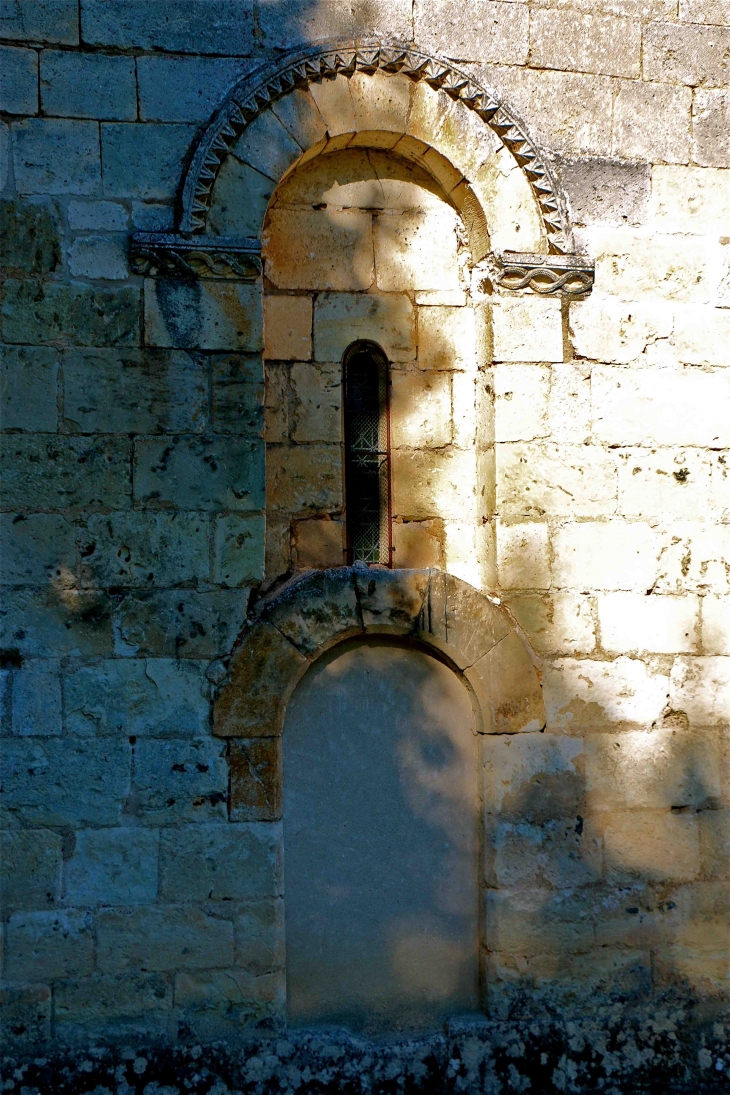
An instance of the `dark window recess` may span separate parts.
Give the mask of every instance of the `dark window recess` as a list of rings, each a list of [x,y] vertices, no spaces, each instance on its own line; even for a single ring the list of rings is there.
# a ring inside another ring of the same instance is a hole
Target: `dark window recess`
[[[359,342],[349,348],[344,358],[345,495],[348,559],[350,563],[360,561],[390,566],[392,553],[391,528],[389,405],[389,371],[387,358],[375,344]]]

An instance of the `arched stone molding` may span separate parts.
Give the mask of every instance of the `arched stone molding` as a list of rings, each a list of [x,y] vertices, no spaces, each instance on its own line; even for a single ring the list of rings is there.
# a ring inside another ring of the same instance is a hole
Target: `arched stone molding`
[[[544,728],[546,720],[540,681],[530,653],[513,620],[500,605],[465,582],[439,570],[390,570],[357,565],[312,572],[296,579],[269,598],[241,636],[214,707],[214,734],[228,738],[276,738],[281,735],[287,704],[299,680],[314,661],[335,644],[354,637],[385,634],[409,639],[434,651],[461,673],[473,695],[480,733],[536,732]]]

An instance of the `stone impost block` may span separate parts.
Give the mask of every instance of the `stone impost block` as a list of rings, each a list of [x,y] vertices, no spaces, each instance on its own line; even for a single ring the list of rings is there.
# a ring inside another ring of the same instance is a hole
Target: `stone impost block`
[[[50,736],[59,735],[62,729],[61,696],[61,687],[57,661],[49,659],[26,661],[21,668],[14,673],[12,695],[12,732],[19,736]]]
[[[728,135],[728,120],[730,116],[730,94],[722,89],[705,90],[701,89],[694,93],[692,115],[693,137],[693,158],[698,165],[725,168],[730,166],[730,139]]]
[[[635,593],[614,592],[600,595],[597,599],[598,617],[603,648],[609,652],[624,653],[635,651],[658,653],[684,653],[696,651],[699,637],[699,599],[694,595],[666,596]]]
[[[144,505],[152,507],[192,509],[208,511],[229,510],[240,511],[261,510],[264,503],[264,452],[262,443],[233,437],[193,437],[172,438],[169,443],[155,439],[139,439],[135,445],[135,498]]]
[[[452,443],[452,393],[451,376],[447,373],[393,370],[391,374],[390,405],[391,444],[395,447],[426,448],[439,448]]]
[[[83,277],[98,280],[125,280],[128,276],[127,249],[122,239],[111,239],[99,236],[77,237],[69,249],[68,256],[69,271],[73,277]]]
[[[282,968],[284,964],[284,931],[283,902],[278,899],[252,902],[239,910],[235,923],[236,939],[236,964],[252,973],[259,974]]]
[[[230,817],[232,821],[273,821],[280,819],[282,808],[281,783],[281,771],[278,738],[254,738],[231,741],[229,753],[230,775]]]
[[[228,772],[225,754],[225,743],[206,738],[186,741],[144,739],[135,746],[135,785],[137,814],[142,822],[149,825],[174,825],[184,821],[203,822],[218,819],[225,820],[227,812]]]
[[[12,139],[16,185],[19,192],[24,194],[89,195],[98,193],[101,185],[101,170],[99,150],[98,123],[91,121],[76,121],[43,118],[25,120],[12,125]]]
[[[697,657],[681,657],[676,659],[671,674],[669,694],[669,704],[673,710],[684,711],[693,726],[723,726],[730,718],[730,658],[719,656]]]
[[[89,747],[88,743],[55,738],[43,740],[37,738],[8,741],[4,746],[0,759],[4,788],[4,812],[26,825],[45,826],[114,825],[119,823],[123,807],[130,790],[131,748],[126,741],[103,741]]]
[[[140,340],[140,298],[137,288],[99,289],[84,285],[55,282],[19,281],[7,280],[2,310],[2,335],[6,342],[18,344],[45,344],[61,340],[84,346],[137,346]]]
[[[192,903],[207,901],[236,901],[275,897],[281,889],[281,833],[279,827],[269,824],[212,825],[206,824],[165,831],[161,837],[161,862],[160,875],[161,901]]]
[[[66,864],[64,874],[64,899],[67,904],[79,906],[100,905],[110,906],[121,905],[153,904],[157,899],[159,834],[155,831],[138,828],[117,828],[115,829],[83,830],[77,833],[73,854]]]
[[[212,372],[212,421],[214,432],[239,436],[258,437],[263,436],[265,395],[263,363],[260,355],[231,354],[215,355],[211,358]]]
[[[0,855],[3,867],[0,877],[0,905],[6,913],[21,909],[44,909],[55,904],[60,896],[62,837],[57,833],[47,830],[12,830],[6,829],[0,838]]]
[[[41,54],[40,83],[42,108],[45,114],[66,117],[117,120],[135,120],[137,115],[137,96],[134,58],[97,53],[78,54],[73,52],[46,50]]]
[[[511,365],[499,364],[492,369],[491,376],[494,388],[495,408],[495,438],[496,442],[529,441],[549,435],[548,404],[552,370],[541,366],[516,364]]]
[[[359,295],[340,293],[324,293],[316,298],[314,321],[314,356],[317,361],[326,362],[340,361],[347,347],[356,339],[372,340],[380,346],[391,361],[409,361],[416,357],[413,308],[409,297],[404,293]]]
[[[244,619],[248,600],[248,589],[200,592],[189,590],[178,590],[133,594],[126,596],[117,609],[115,619],[116,644],[117,652],[122,655],[174,656],[180,658],[215,658],[229,652]]]
[[[544,667],[544,690],[549,728],[574,733],[595,729],[643,729],[660,719],[666,707],[669,688],[668,673],[634,658],[620,657],[611,662],[582,659],[557,659]]]
[[[308,664],[307,658],[270,623],[257,623],[243,638],[231,661],[230,682],[221,694],[214,709],[214,733],[222,737],[272,737],[280,734],[283,707],[297,680]]]
[[[603,833],[605,870],[609,878],[627,878],[638,876],[653,881],[690,881],[698,876],[700,865],[697,815],[693,813],[673,813],[667,810],[642,810],[611,814]]]
[[[5,591],[3,601],[4,616],[0,616],[0,646],[19,650],[23,656],[44,658],[51,649],[58,657],[64,654],[89,656],[110,654],[112,648],[111,607],[106,595],[97,591],[79,592],[62,581],[38,592],[26,590]]]
[[[276,207],[271,212],[262,239],[266,277],[279,289],[337,290],[365,291],[372,285],[374,276],[372,226],[370,213],[357,210],[339,210],[291,209]]]
[[[546,589],[551,585],[550,564],[548,545],[548,527],[545,523],[522,522],[511,524],[499,522],[497,526],[497,559],[499,586],[504,589]]]
[[[342,463],[342,450],[340,445],[311,444],[286,447],[269,447],[266,456],[266,470],[267,502],[270,511],[303,516],[313,512],[324,513],[341,512],[343,504]]]
[[[2,347],[0,351],[0,420],[4,429],[25,430],[37,432],[56,432],[58,424],[57,392],[58,370],[58,356],[54,349],[39,347]]]
[[[348,569],[338,569],[316,572],[293,584],[276,597],[264,610],[264,619],[275,627],[308,658],[337,638],[341,639],[362,629],[361,611],[352,572]]]
[[[230,967],[233,962],[233,924],[194,907],[159,906],[150,908],[110,910],[98,914],[98,968],[105,973],[113,973],[135,967],[154,972],[178,969],[212,969]]]
[[[492,322],[494,355],[495,361],[516,362],[563,362],[564,355],[561,304],[560,300],[514,296],[516,297],[495,299],[492,306]]]
[[[122,508],[129,504],[130,484],[129,443],[126,439],[53,437],[16,435],[5,439],[0,456],[3,472],[5,506],[17,508],[54,509],[72,507],[98,508],[103,507]]]
[[[532,15],[530,23],[530,62],[534,67],[581,71],[612,76],[639,77],[641,70],[641,28],[639,22],[611,15],[589,14],[575,14],[571,12],[537,9]]]
[[[663,83],[651,83],[643,81],[626,81],[621,83],[614,101],[613,114],[612,153],[619,158],[644,162],[657,160],[667,163],[687,163],[690,151],[690,133],[692,94],[688,88],[671,87]]]
[[[207,120],[240,76],[244,67],[240,61],[222,57],[217,58],[153,55],[139,57],[137,63],[140,119],[144,121],[163,122],[202,122]]]
[[[460,287],[457,249],[459,222],[456,212],[444,204],[441,208],[432,208],[425,212],[415,211],[380,215],[374,222],[375,261],[377,285],[381,291],[456,289]]]
[[[545,710],[538,676],[522,639],[514,632],[502,639],[481,659],[465,670],[465,676],[475,691],[488,723],[481,727],[482,733],[528,733],[542,730],[545,726]]]
[[[79,547],[82,561],[80,575],[81,584],[92,588],[107,587],[153,588],[206,580],[209,576],[208,519],[205,514],[182,512],[152,512],[135,510],[112,514],[88,516],[85,529],[79,529]]]
[[[607,590],[630,590],[636,592],[644,592],[652,587],[660,570],[660,560],[665,544],[662,534],[645,522],[614,519],[605,521],[570,522],[553,531],[553,581],[560,588]]]
[[[18,41],[40,42],[56,44],[79,45],[79,13],[78,0],[44,0],[32,2],[25,0],[17,0],[0,10],[0,37]]]
[[[264,356],[269,359],[303,361],[311,360],[312,352],[312,299],[307,296],[266,296],[264,300]]]
[[[547,733],[540,733],[513,737],[485,736],[482,743],[484,771],[484,796],[485,810],[488,814],[516,819],[523,818],[535,824],[554,818],[574,816],[582,811],[584,791],[582,739]]]
[[[0,50],[0,110],[9,114],[25,115],[38,113],[38,53],[33,50],[2,46]]]
[[[322,442],[338,444],[342,442],[343,427],[342,420],[342,367],[339,363],[325,364],[294,363],[290,371],[291,388],[296,404],[292,407],[293,417],[292,440],[299,443]]]
[[[473,0],[462,3],[457,0],[446,0],[437,6],[424,0],[419,0],[414,11],[415,40],[424,48],[462,60],[520,65],[526,61],[528,50],[528,13],[515,5],[496,2]]]
[[[194,138],[196,130],[192,125],[161,125],[150,123],[102,123],[101,128],[101,146],[105,195],[113,197],[128,197],[146,200],[172,200],[178,187],[184,158]]]
[[[146,345],[190,349],[242,351],[259,351],[263,349],[263,332],[260,288],[242,283],[211,280],[183,281],[161,278],[146,280],[144,288],[145,338]]]
[[[220,5],[199,4],[197,0],[171,0],[163,9],[145,0],[127,0],[122,8],[110,7],[105,0],[81,0],[81,22],[84,42],[94,46],[111,46],[123,49],[160,50],[175,52],[249,56],[254,43],[252,7],[248,0],[228,0]]]
[[[612,513],[616,507],[617,485],[616,466],[612,455],[597,446],[559,446],[524,443],[496,445],[497,481],[497,507],[502,516],[571,516],[578,517],[601,516]]]
[[[171,1009],[173,1002],[173,987],[171,978],[163,974],[132,971],[127,973],[109,975],[96,973],[80,979],[65,980],[54,987],[54,1003],[56,1023],[63,1029],[71,1024],[82,1024],[86,1026],[118,1020],[132,1020],[149,1022],[158,1016],[164,1018]]]
[[[108,659],[99,663],[70,670],[64,675],[65,719],[67,732],[87,737],[110,735],[127,736],[198,736],[207,733],[209,719],[208,686],[204,677],[205,663],[178,659],[154,658],[149,660],[133,659]]]
[[[237,514],[230,514],[216,519],[214,535],[214,544],[215,556],[213,577],[215,582],[227,587],[249,586],[263,581],[265,526],[265,517],[261,515],[245,516]]]
[[[181,351],[152,350],[119,352],[114,350],[78,350],[67,353],[64,357],[64,421],[67,431],[88,433],[164,433],[201,432],[205,427],[207,412],[207,380],[203,363],[199,359]]]
[[[38,980],[47,982],[90,973],[94,963],[94,943],[91,916],[85,910],[70,909],[50,912],[17,913],[9,918],[7,932],[7,952],[6,975],[11,980]]]
[[[50,208],[38,199],[26,202],[18,199],[0,199],[0,261],[4,269],[23,271],[32,274],[52,273],[60,266],[61,258],[58,229],[55,218]]]

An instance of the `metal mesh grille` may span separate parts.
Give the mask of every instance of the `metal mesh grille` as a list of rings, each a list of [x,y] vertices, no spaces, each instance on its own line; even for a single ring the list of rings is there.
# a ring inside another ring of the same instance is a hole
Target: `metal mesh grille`
[[[345,476],[348,538],[350,561],[390,564],[388,424],[387,419],[387,363],[380,353],[374,349],[356,349],[345,361]]]

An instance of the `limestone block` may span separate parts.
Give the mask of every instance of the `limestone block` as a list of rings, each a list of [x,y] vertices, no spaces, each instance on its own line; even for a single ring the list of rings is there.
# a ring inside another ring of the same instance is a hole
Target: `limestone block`
[[[730,597],[708,594],[702,600],[702,648],[705,653],[712,655],[730,655]]]
[[[65,722],[67,732],[84,737],[113,735],[138,737],[159,734],[167,736],[198,736],[207,733],[209,722],[208,686],[204,677],[205,663],[181,659],[155,658],[146,660],[116,658],[70,669],[64,674]]]
[[[216,824],[197,825],[162,831],[160,850],[160,898],[164,901],[194,903],[210,900],[219,901],[236,901],[276,896],[280,889],[281,857],[281,834],[278,826],[267,824],[242,824],[233,826]]]
[[[83,54],[64,51],[46,50],[41,54],[40,81],[41,101],[44,113],[61,117],[134,121],[137,116],[137,93],[134,58],[98,53]]]
[[[347,347],[356,339],[364,339],[376,342],[392,362],[412,361],[416,354],[413,307],[409,298],[405,293],[356,295],[340,293],[325,293],[316,298],[314,316],[314,356],[317,361],[328,362],[340,361]]]
[[[244,619],[248,600],[248,589],[201,592],[190,590],[177,590],[125,595],[116,611],[114,623],[116,653],[125,656],[150,655],[167,655],[182,658],[214,658],[229,652]]]
[[[25,115],[38,113],[38,54],[33,50],[2,46],[0,50],[0,110],[6,113]]]
[[[699,874],[699,843],[696,814],[654,810],[633,810],[611,815],[603,833],[605,867],[608,877],[624,878],[638,875],[652,881],[690,881]]]
[[[94,962],[94,944],[91,915],[84,910],[70,909],[44,912],[19,912],[9,918],[7,929],[7,952],[6,975],[11,980],[37,980],[50,981],[91,973]]]
[[[361,290],[370,288],[374,278],[373,257],[372,218],[368,213],[357,210],[289,209],[276,206],[270,213],[262,238],[266,277],[279,289],[340,290]]]
[[[482,756],[484,768],[484,795],[485,811],[490,814],[524,819],[537,823],[553,818],[570,817],[583,810],[583,739],[547,733],[534,733],[515,736],[485,736],[482,740]]]
[[[648,165],[623,164],[601,159],[585,160],[578,159],[567,161],[560,165],[560,173],[567,195],[574,222],[581,225],[608,224],[619,226],[641,224],[645,220],[651,191],[653,197],[655,172],[675,169],[663,167],[649,169]]]
[[[575,816],[568,819],[550,820],[534,826],[525,822],[498,821],[487,830],[487,856],[491,861],[490,882],[498,887],[539,886],[562,888],[584,886],[601,879],[601,837],[588,825],[577,823]]]
[[[61,264],[61,255],[58,228],[53,211],[42,199],[27,201],[16,199],[0,200],[0,260],[4,268],[20,270],[32,274],[53,273]]]
[[[93,508],[107,507],[122,508],[129,504],[129,441],[125,438],[55,438],[51,440],[41,435],[15,435],[6,438],[0,457],[3,466],[4,502],[7,507],[49,509],[75,506]]]
[[[418,365],[423,368],[472,371],[477,363],[477,340],[475,312],[470,308],[443,306],[420,306],[417,311],[418,323]]]
[[[36,1043],[51,1038],[52,996],[51,986],[36,983],[26,984],[8,984],[0,992],[0,1003],[2,1007],[2,1022],[0,1026],[4,1039],[20,1037]]]
[[[730,716],[730,659],[722,656],[698,657],[680,657],[675,660],[670,678],[669,703],[672,709],[685,712],[692,726],[723,726]]]
[[[414,13],[414,35],[422,48],[463,60],[519,65],[526,61],[528,49],[528,14],[521,6],[488,1],[480,3],[473,0],[463,3],[447,0],[437,5],[418,0]]]
[[[279,900],[270,900],[251,903],[241,908],[235,921],[236,943],[236,964],[255,974],[259,974],[284,967],[284,934],[283,903]]]
[[[536,671],[520,636],[514,632],[504,637],[482,658],[464,672],[475,691],[484,712],[491,712],[491,724],[482,726],[482,732],[503,734],[508,733],[528,733],[542,730],[545,725],[545,710],[543,705],[542,694]]]
[[[118,825],[130,785],[131,748],[127,741],[106,741],[98,748],[90,750],[85,742],[54,738],[48,739],[33,738],[13,740],[5,743],[0,763],[3,771],[4,807],[8,815],[29,826],[47,826]]]
[[[230,769],[230,817],[232,821],[273,821],[280,819],[282,810],[281,793],[281,776],[278,739],[274,738],[234,739],[230,745],[229,759]],[[253,889],[257,890],[256,884],[251,882]],[[245,867],[246,872],[250,872],[250,867]]]
[[[137,966],[152,972],[179,969],[205,969],[231,966],[233,959],[233,926],[230,921],[221,919],[195,907],[157,906],[159,907],[104,910],[97,917],[97,962],[101,973],[113,973]]]
[[[350,84],[348,78],[338,74],[335,78],[309,84],[309,91],[326,125],[329,137],[334,137],[343,134],[356,132],[357,128],[354,106],[350,92]]]
[[[456,521],[445,520],[444,525],[444,545],[445,565],[448,572],[478,589],[486,588],[485,570],[478,545],[479,541],[479,532],[473,521],[466,520]]]
[[[628,160],[647,161],[659,160],[666,163],[688,163],[690,148],[690,117],[692,94],[687,88],[668,86],[662,83],[652,83],[641,81],[626,81],[619,85],[613,108],[613,127],[611,148],[614,155]]]
[[[730,215],[730,184],[725,171],[713,168],[656,164],[651,168],[651,194],[650,211],[651,219],[664,231],[720,232]]]
[[[498,364],[491,371],[495,403],[495,440],[499,442],[514,441],[529,441],[548,435],[547,411],[551,376],[551,370],[541,366],[531,365],[514,365]]]
[[[699,820],[702,873],[705,877],[723,879],[727,880],[730,876],[730,811],[725,810],[705,810],[700,815]]]
[[[420,522],[396,520],[392,523],[393,553],[394,565],[401,568],[443,567],[443,534],[440,522],[433,520]]]
[[[724,561],[728,555],[730,540],[730,528],[726,525],[700,521],[681,522],[669,521],[667,531],[670,535],[661,559],[661,567],[656,585],[656,592],[672,592],[684,590],[716,591],[720,594],[730,593],[730,576],[726,572]]]
[[[679,982],[685,992],[689,985],[693,991],[708,999],[715,997],[722,999],[726,996],[730,970],[728,966],[728,950],[725,938],[712,950],[707,946],[701,947],[682,945],[669,946],[657,955],[655,966],[655,977],[657,986],[675,987]]]
[[[280,734],[281,700],[285,699],[297,678],[307,665],[307,659],[274,627],[266,623],[257,625],[246,634],[235,653],[230,666],[230,684],[221,692],[214,709],[214,733],[223,737],[271,737]]]
[[[142,123],[109,123],[101,124],[101,144],[105,195],[113,197],[128,197],[146,200],[172,200],[178,188],[183,162],[196,134],[196,127],[191,125]],[[78,125],[87,123],[65,123]]]
[[[395,450],[392,455],[392,474],[393,514],[413,521],[436,517],[461,521],[475,504],[476,488],[476,460],[473,452],[445,448],[438,450]]]
[[[686,729],[661,728],[620,734],[588,734],[585,740],[585,782],[587,803],[592,810],[653,809],[687,808],[708,809],[720,796],[720,751],[717,736],[709,734],[689,734]]]
[[[589,589],[621,589],[642,592],[652,588],[658,573],[665,542],[660,532],[645,522],[614,519],[606,521],[566,523],[553,531],[553,580],[559,588]]]
[[[2,547],[2,565],[0,577],[2,582],[16,586],[45,586],[51,581],[59,587],[75,584],[74,570],[76,565],[75,536],[73,526],[62,517],[54,514],[13,515],[4,513],[0,518],[0,543]]]
[[[205,427],[208,398],[208,386],[203,363],[189,354],[179,351],[152,350],[119,352],[114,350],[78,349],[65,354],[63,360],[64,398],[64,426],[70,432],[97,433],[134,433],[201,432]],[[93,385],[88,382],[91,375],[94,379]]]
[[[83,40],[90,45],[118,47],[122,49],[163,50],[174,52],[249,56],[252,46],[252,12],[249,6],[235,2],[219,7],[201,6],[194,0],[171,0],[162,8],[150,7],[146,0],[128,0],[122,9],[110,8],[104,0],[82,0],[81,13]]]
[[[390,412],[391,445],[397,448],[402,447],[423,449],[430,448],[440,448],[452,442],[452,413],[451,378],[448,373],[426,373],[421,370],[412,371],[392,370],[391,375]]]
[[[264,356],[269,359],[303,361],[311,360],[312,352],[312,299],[308,296],[269,296],[264,297]]]
[[[551,583],[549,550],[548,549],[548,526],[544,523],[525,522],[511,523],[499,522],[497,526],[497,562],[500,589],[536,589],[549,587]]]
[[[380,34],[392,36],[402,41],[413,41],[413,13],[411,0],[353,0],[352,11],[356,30],[360,34],[375,35]]]
[[[301,443],[322,442],[338,444],[342,443],[342,368],[340,364],[315,364],[297,363],[292,365],[290,373],[292,393],[296,401],[293,408],[293,427],[291,433],[292,440]]]
[[[5,292],[2,310],[2,334],[5,342],[25,344],[43,344],[62,340],[85,346],[139,346],[140,297],[137,289],[127,286],[116,289],[99,289],[80,284],[7,280],[5,284]]]
[[[667,596],[625,592],[600,594],[597,599],[598,616],[602,646],[606,651],[618,653],[645,651],[656,653],[683,653],[696,651],[699,637],[699,600],[695,595]]]
[[[701,26],[683,24],[651,23],[645,28],[643,42],[643,66],[645,79],[695,86],[703,84],[720,86],[727,83],[730,72],[727,66],[727,52],[730,45],[730,29],[720,26],[709,35]]]
[[[296,161],[301,155],[302,149],[272,111],[266,109],[245,129],[232,150],[236,158],[246,163],[260,173],[276,182]]]
[[[589,951],[593,944],[593,926],[576,910],[561,907],[562,901],[549,890],[533,888],[529,890],[486,890],[487,945],[490,951],[524,954],[574,954]]]
[[[267,504],[272,511],[304,515],[308,512],[338,512],[342,510],[342,454],[340,445],[311,444],[288,447],[269,447],[267,454]]]
[[[592,431],[591,379],[591,366],[579,361],[577,364],[554,364],[550,372],[550,388],[547,413],[548,431],[554,441],[579,444],[589,439]]]
[[[142,823],[148,825],[176,825],[183,821],[202,822],[226,818],[227,808],[228,774],[224,743],[204,738],[186,741],[143,739],[135,745],[135,785],[136,813]]]
[[[207,223],[209,231],[216,235],[239,236],[260,236],[269,200],[274,189],[275,182],[230,155],[223,163],[213,187]]]
[[[394,629],[403,633],[409,633],[415,630],[418,618],[422,610],[428,585],[429,574],[426,570],[406,571],[376,569],[367,571],[355,568],[353,572],[363,624],[366,630],[377,632],[381,628]]]
[[[172,439],[170,443],[152,438],[139,440],[135,443],[135,500],[151,507],[193,509],[214,511],[228,509],[235,511],[262,510],[264,503],[264,455],[262,442],[243,438],[219,436],[213,437],[188,436]]]
[[[98,193],[101,185],[98,126],[95,122],[43,118],[25,120],[12,125],[12,140],[16,185],[19,192],[25,194],[69,194],[88,195]]]
[[[638,77],[641,72],[641,26],[636,21],[611,15],[575,14],[569,11],[554,11],[537,9],[530,23],[530,62],[534,67],[589,72],[612,76]]]
[[[517,443],[496,445],[498,509],[502,516],[572,516],[579,517],[602,516],[613,511],[616,503],[617,477],[613,456],[597,446],[581,446]]]
[[[674,318],[670,306],[664,302],[638,303],[627,304],[597,295],[583,302],[573,302],[570,306],[570,336],[576,355],[596,361],[603,361],[615,364],[628,364],[640,356],[656,339],[666,339],[671,334]],[[691,311],[696,315],[694,306]]]
[[[472,187],[485,213],[492,250],[521,250],[534,253],[544,253],[546,249],[545,231],[540,211],[526,176],[505,146],[501,146],[490,155],[471,178]]]
[[[12,705],[12,733],[21,736],[50,736],[60,734],[62,729],[61,722],[61,687],[57,660],[48,659],[27,661],[13,674]]]
[[[301,148],[307,150],[327,136],[327,127],[309,91],[298,88],[294,89],[271,105],[270,109]]]
[[[2,347],[0,351],[0,416],[4,429],[56,432],[58,425],[57,394],[58,370],[58,355],[54,349],[40,347]]]
[[[93,905],[144,905],[156,902],[157,894],[159,833],[135,827],[117,829],[83,830],[77,833],[73,855],[66,863],[64,875],[64,899],[67,904],[82,906]]]
[[[260,355],[227,354],[211,357],[212,387],[212,420],[215,433],[253,437],[261,437],[263,432],[264,412],[263,366]]]
[[[94,1024],[127,1019],[148,1024],[158,1017],[165,1019],[172,1007],[173,993],[171,981],[163,975],[136,971],[122,974],[108,975],[95,973],[83,978],[64,981],[54,986],[55,1021],[63,1031],[72,1023]]]
[[[681,362],[692,365],[704,365],[725,366],[730,365],[730,312],[723,309],[693,307],[689,309],[678,309],[671,341],[674,351]]]
[[[290,370],[288,364],[265,362],[265,395],[264,416],[265,424],[264,437],[267,444],[285,443],[289,440],[290,432],[290,409],[289,374]]]
[[[178,281],[171,279],[146,279],[144,287],[145,340],[147,345],[191,349],[257,351],[263,350],[263,338],[260,288],[242,283],[210,280]]]
[[[596,260],[596,285],[602,293],[626,300],[641,300],[647,296],[654,296],[679,302],[707,303],[715,299],[721,266],[721,253],[719,245],[712,245],[705,239],[684,238],[681,249],[677,247],[676,236],[661,236],[655,229],[650,235],[647,230],[637,231],[596,229],[590,236],[590,249]]]
[[[572,733],[595,728],[630,729],[647,727],[660,718],[666,706],[669,692],[669,677],[666,671],[628,657],[619,657],[610,662],[585,659],[558,659],[544,666],[544,685],[548,724],[551,730],[566,730]]]
[[[249,586],[263,580],[265,522],[264,515],[243,516],[235,513],[215,519],[214,548],[215,554],[213,576],[215,582],[227,587]]]
[[[149,202],[132,201],[132,224],[137,229],[149,231],[173,231],[175,223],[175,211],[170,201],[166,204]]]
[[[47,830],[6,830],[0,836],[0,854],[4,868],[0,880],[0,903],[6,914],[20,909],[43,909],[55,904],[60,897],[62,837],[57,833]]]
[[[720,89],[705,90],[701,88],[695,92],[693,99],[692,124],[693,138],[693,159],[698,165],[721,168],[730,166],[730,140],[728,136],[728,117],[730,117],[730,96],[727,91]]]
[[[458,216],[445,204],[442,209],[429,209],[427,213],[409,212],[398,214],[381,214],[374,223],[375,264],[378,288],[384,291],[458,289],[460,285],[457,251]]]
[[[619,510],[628,517],[655,516],[664,515],[682,518],[701,518],[722,507],[722,484],[716,480],[723,466],[716,469],[712,454],[706,454],[702,450],[669,448],[657,450],[624,450],[619,461],[618,476]]]
[[[562,362],[564,358],[562,319],[560,301],[531,296],[494,299],[492,306],[492,322],[494,345],[494,357],[496,361],[517,362]]]
[[[5,591],[3,606],[7,614],[0,618],[0,646],[19,650],[23,656],[45,657],[50,649],[59,656],[64,654],[89,656],[110,654],[113,642],[110,605],[106,595],[97,591],[81,592],[71,588],[71,583],[62,581],[36,592],[32,590]]]
[[[550,594],[514,594],[506,597],[506,604],[525,634],[532,647],[540,654],[588,654],[594,649],[596,640],[590,599],[580,594],[558,592]]]
[[[40,3],[24,4],[16,3],[6,6],[0,14],[0,36],[13,40],[72,45],[79,45],[79,9],[77,0],[44,0]]]
[[[101,200],[71,200],[67,207],[67,218],[69,228],[75,231],[125,232],[128,228],[129,216],[127,209],[121,203]]]
[[[388,74],[379,70],[371,74],[356,72],[349,81],[349,89],[356,123],[355,128],[357,132],[370,131],[378,131],[404,133],[406,129],[413,83],[405,76]]]
[[[237,969],[192,972],[175,974],[175,1003],[185,1017],[186,1026],[195,1031],[199,1037],[209,1037],[232,1031],[252,1031],[259,1026],[266,1029],[282,1025],[286,1012],[286,995],[284,974],[272,973],[255,976]]]
[[[219,57],[215,58],[155,55],[138,57],[137,72],[140,120],[163,122],[203,122],[207,120],[242,73],[244,67],[240,61]],[[99,113],[99,117],[117,117]],[[130,117],[136,119],[136,111]]]
[[[150,588],[206,579],[209,573],[208,524],[207,517],[192,513],[165,513],[125,511],[116,514],[92,515],[87,519],[85,530],[79,532],[79,544],[82,560],[80,575],[82,585],[94,588],[114,586]]]
[[[110,239],[99,236],[77,237],[69,250],[68,257],[69,269],[72,276],[103,280],[125,280],[128,275],[126,247],[121,239]]]
[[[344,526],[342,522],[324,517],[293,522],[292,528],[296,566],[302,569],[315,568],[327,568],[342,565],[345,558],[345,543]]]
[[[362,626],[361,609],[351,571],[338,569],[310,574],[287,589],[266,608],[265,619],[272,624],[306,656],[311,656],[336,637],[344,638],[351,633],[360,633]],[[337,566],[343,561],[340,553]]]

